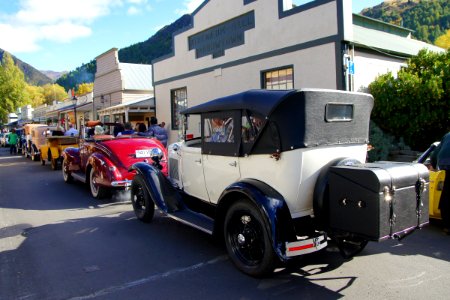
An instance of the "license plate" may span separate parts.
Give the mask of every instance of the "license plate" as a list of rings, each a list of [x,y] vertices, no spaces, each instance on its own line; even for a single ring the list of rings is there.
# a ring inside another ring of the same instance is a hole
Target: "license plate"
[[[150,157],[150,150],[136,150],[136,158],[146,158]]]

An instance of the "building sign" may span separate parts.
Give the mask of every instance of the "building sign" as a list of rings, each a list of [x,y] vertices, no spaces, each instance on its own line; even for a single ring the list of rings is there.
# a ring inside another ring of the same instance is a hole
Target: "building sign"
[[[245,44],[245,38],[244,34],[246,30],[255,28],[255,18],[254,11],[250,12],[220,24],[198,33],[189,37],[188,40],[189,50],[196,50],[196,58],[199,58],[210,55],[214,58],[216,58],[224,55],[226,49],[228,49]]]

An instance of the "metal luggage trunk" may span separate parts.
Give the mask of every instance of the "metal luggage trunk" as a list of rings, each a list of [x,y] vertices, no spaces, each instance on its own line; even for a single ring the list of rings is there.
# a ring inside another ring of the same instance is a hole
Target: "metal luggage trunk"
[[[334,230],[348,232],[360,235],[370,240],[378,241],[388,238],[400,237],[412,230],[429,222],[429,197],[428,193],[429,175],[428,169],[423,164],[387,162],[378,162],[348,166],[341,166],[331,167],[329,180],[330,210],[330,227]]]

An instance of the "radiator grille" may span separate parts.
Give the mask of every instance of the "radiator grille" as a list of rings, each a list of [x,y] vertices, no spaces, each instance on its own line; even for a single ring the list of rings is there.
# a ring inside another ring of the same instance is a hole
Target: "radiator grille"
[[[179,180],[179,171],[178,160],[173,158],[169,158],[169,174],[170,178],[177,180]]]

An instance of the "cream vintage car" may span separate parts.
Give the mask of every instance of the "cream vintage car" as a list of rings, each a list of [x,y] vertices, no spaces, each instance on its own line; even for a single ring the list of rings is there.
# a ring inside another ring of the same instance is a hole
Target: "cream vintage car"
[[[131,186],[131,200],[137,219],[149,223],[153,218],[155,206],[170,217],[215,236],[224,242],[230,259],[240,271],[252,276],[262,276],[270,273],[277,267],[296,257],[324,249],[330,240],[334,241],[345,256],[355,255],[364,248],[369,241],[380,241],[392,238],[401,238],[428,223],[428,170],[423,164],[386,162],[366,163],[370,115],[374,99],[368,94],[315,89],[281,91],[253,90],[210,101],[181,111],[187,118],[184,129],[185,140],[168,146],[168,177],[158,169],[158,152],[153,155],[154,164],[136,163],[132,168],[137,171]]]

